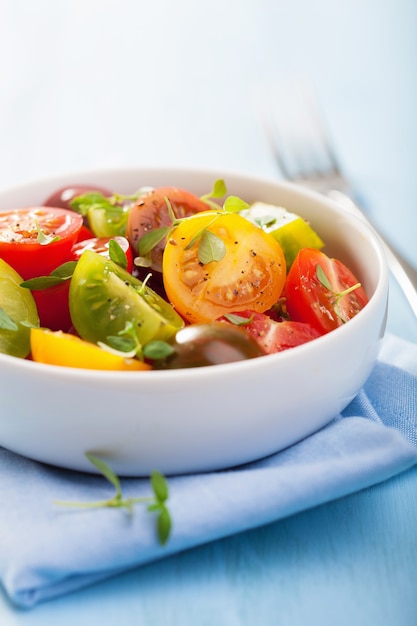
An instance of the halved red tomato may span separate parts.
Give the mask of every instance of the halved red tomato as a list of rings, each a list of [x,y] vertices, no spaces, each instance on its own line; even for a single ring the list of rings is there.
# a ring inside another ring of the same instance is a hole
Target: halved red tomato
[[[76,241],[83,222],[82,216],[72,211],[58,208],[36,206],[0,213],[0,256],[10,265],[26,280],[34,277],[47,275],[58,266],[69,259],[72,247]]]
[[[138,254],[138,243],[143,236],[150,231],[171,226],[172,222],[167,202],[169,202],[176,218],[180,219],[208,209],[208,205],[197,196],[190,192],[177,187],[160,187],[152,190],[141,196],[130,209],[127,228],[127,236],[135,254]],[[162,257],[167,238],[163,237],[153,248],[150,254],[151,262],[151,268],[159,272],[162,272]]]
[[[326,333],[342,325],[353,317],[367,304],[368,300],[366,293],[350,269],[337,259],[333,259],[317,249],[305,248],[299,252],[288,274],[284,291],[287,312],[292,320],[307,322],[321,333]]]
[[[109,259],[110,255],[109,250],[110,240],[115,240],[126,254],[127,264],[125,269],[129,272],[132,272],[133,266],[133,254],[128,240],[124,237],[118,236],[112,237],[91,238],[79,241],[73,246],[71,254],[73,260],[78,261],[85,250],[90,250],[99,254]]]
[[[271,319],[268,315],[251,311],[244,311],[234,314],[233,318],[222,318],[222,320],[233,324],[233,319],[239,324],[241,319],[243,322],[241,328],[254,338],[255,338],[260,346],[268,355],[301,345],[321,336],[321,333],[310,325],[303,322],[287,321],[278,322]],[[242,320],[248,319],[247,323]]]

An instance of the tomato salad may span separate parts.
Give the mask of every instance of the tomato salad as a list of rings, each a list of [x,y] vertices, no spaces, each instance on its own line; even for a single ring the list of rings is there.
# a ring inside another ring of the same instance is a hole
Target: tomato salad
[[[175,187],[143,188],[133,195],[121,195],[107,189],[76,185],[56,190],[39,206],[13,210],[0,214],[0,352],[49,364],[83,368],[132,371],[200,367],[258,357],[292,348],[322,336],[349,321],[367,304],[367,295],[358,280],[342,262],[325,255],[323,241],[303,218],[282,208],[257,202],[251,205],[234,196],[228,196],[224,181],[218,180],[207,195],[199,197],[189,191]]]

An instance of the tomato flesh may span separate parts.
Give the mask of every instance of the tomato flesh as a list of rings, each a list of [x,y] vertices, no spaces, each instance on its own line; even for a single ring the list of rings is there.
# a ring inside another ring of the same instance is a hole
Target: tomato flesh
[[[74,212],[59,208],[41,207],[32,207],[0,213],[0,257],[7,261],[25,280],[33,277],[47,275],[58,266],[69,258],[72,247],[76,240],[83,223],[82,217]],[[39,238],[39,232],[51,240],[47,243],[40,243]]]
[[[368,300],[364,289],[360,286],[339,298],[337,294],[341,294],[351,287],[358,284],[358,280],[350,270],[340,260],[329,258],[324,252],[306,247],[299,252],[288,274],[284,292],[288,314],[292,320],[307,322],[321,333],[326,333],[337,328],[352,318],[367,304]],[[325,281],[321,276],[318,267],[324,275]]]
[[[259,312],[263,312],[271,307],[279,298],[285,281],[286,269],[284,256],[281,248],[274,238],[237,214],[209,211],[181,222],[171,234],[163,256],[163,277],[165,290],[169,299],[180,314],[191,323],[206,322],[213,321],[226,313],[250,308]],[[222,259],[203,263],[199,258],[199,233],[208,231],[224,244],[225,253]]]
[[[244,311],[235,314],[240,318],[249,320],[247,323],[243,321],[242,329],[256,340],[262,349],[268,354],[279,352],[301,345],[319,337],[322,333],[310,325],[304,322],[288,321],[282,321],[278,322],[273,320],[267,315],[250,311]]]

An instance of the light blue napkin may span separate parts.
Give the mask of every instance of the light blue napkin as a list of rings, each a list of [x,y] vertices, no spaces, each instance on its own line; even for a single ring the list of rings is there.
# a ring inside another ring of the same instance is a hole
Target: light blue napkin
[[[84,501],[110,498],[113,494],[112,487],[103,477],[62,470],[31,461],[0,448],[0,579],[12,601],[21,606],[27,607],[145,563],[203,543],[264,524],[345,495],[385,480],[417,463],[417,346],[389,334],[385,339],[379,361],[363,389],[343,413],[322,430],[285,450],[262,460],[226,471],[171,478],[169,506],[173,519],[173,534],[165,546],[159,545],[155,531],[155,519],[144,506],[136,505],[132,514],[123,509],[69,509],[56,506],[53,500]],[[122,479],[124,496],[150,495],[149,480]]]

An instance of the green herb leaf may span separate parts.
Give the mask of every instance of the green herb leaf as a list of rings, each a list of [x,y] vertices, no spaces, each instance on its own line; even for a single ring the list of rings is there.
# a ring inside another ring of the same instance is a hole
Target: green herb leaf
[[[214,182],[211,192],[200,197],[204,201],[210,198],[221,198],[225,196],[227,192],[226,184],[225,183],[223,179],[219,179]]]
[[[236,196],[228,196],[225,201],[223,205],[223,209],[228,212],[233,213],[237,213],[250,207],[250,205],[243,200]]]
[[[106,339],[107,344],[116,351],[124,353],[135,354],[137,346],[136,342],[133,337],[125,336],[107,336]]]
[[[20,286],[32,290],[43,290],[63,283],[66,279],[61,278],[57,276],[53,276],[43,276],[29,279],[20,283]]]
[[[88,502],[75,502],[55,501],[55,504],[88,509],[104,507],[118,508],[125,507],[133,514],[133,504],[150,502],[147,508],[148,511],[157,513],[157,533],[159,541],[163,546],[166,543],[170,535],[172,524],[171,517],[166,502],[168,498],[168,486],[165,478],[160,472],[154,471],[151,474],[151,486],[155,497],[133,497],[124,499],[119,478],[104,461],[94,455],[87,453],[86,457],[115,488],[115,494],[111,499]]]
[[[18,330],[18,326],[10,317],[2,307],[0,307],[0,328],[5,330],[16,331]]]
[[[33,290],[43,290],[60,284],[72,278],[72,276],[78,261],[69,261],[54,269],[49,276],[42,276],[29,279],[20,283],[20,286],[26,288]]]
[[[223,259],[226,253],[226,247],[223,240],[215,234],[205,229],[201,236],[198,248],[198,258],[201,263],[206,264],[212,261],[219,261]]]
[[[166,506],[161,506],[157,521],[157,528],[158,538],[161,545],[165,545],[167,542],[171,533],[172,523],[171,517],[169,511]]]
[[[320,264],[317,264],[316,269],[316,274],[317,278],[322,285],[327,289],[332,292],[333,292],[332,287],[323,269]]]
[[[97,457],[91,454],[87,453],[85,454],[88,459],[103,475],[116,489],[116,497],[120,498],[122,494],[120,482],[118,477],[104,461]]]
[[[156,360],[163,359],[169,356],[175,352],[173,346],[166,342],[161,340],[153,340],[144,346],[143,351],[143,355],[147,358],[152,360]]]
[[[94,206],[98,207],[108,207],[110,203],[108,199],[102,193],[96,192],[89,192],[78,196],[71,201],[70,204],[71,209],[79,213],[84,216],[86,216],[90,208]]]
[[[151,474],[151,484],[156,500],[160,503],[164,503],[168,499],[169,493],[168,485],[166,480],[164,476],[158,471],[154,470]]]
[[[41,244],[42,245],[47,245],[55,241],[57,241],[61,238],[58,236],[52,236],[48,235],[41,230],[37,221],[38,220],[34,220],[35,225],[37,232],[37,242]]]
[[[142,347],[136,335],[134,325],[131,321],[127,321],[123,329],[119,331],[117,336],[106,336],[106,343],[98,342],[101,348],[120,353],[126,357],[135,357],[142,358]]]
[[[138,244],[138,251],[140,256],[145,257],[155,248],[157,244],[161,242],[168,234],[172,227],[168,226],[166,227],[162,227],[155,229],[149,231],[139,239]]]
[[[117,241],[117,240],[112,238],[109,242],[109,256],[111,260],[122,268],[126,269],[128,264],[127,259],[126,253]]]
[[[342,322],[346,323],[347,320],[344,318],[339,305],[342,298],[346,295],[358,289],[362,285],[359,282],[349,287],[341,292],[334,291],[328,279],[323,270],[319,264],[317,264],[316,269],[316,275],[320,283],[330,292],[331,296],[330,301],[333,306],[335,312]]]
[[[71,278],[77,265],[77,261],[69,261],[59,266],[51,272],[50,276],[58,277],[64,280],[67,280]]]
[[[254,317],[253,313],[249,318],[248,318],[241,316],[237,314],[230,313],[226,313],[224,316],[228,321],[237,326],[244,326],[249,324],[253,321]]]

